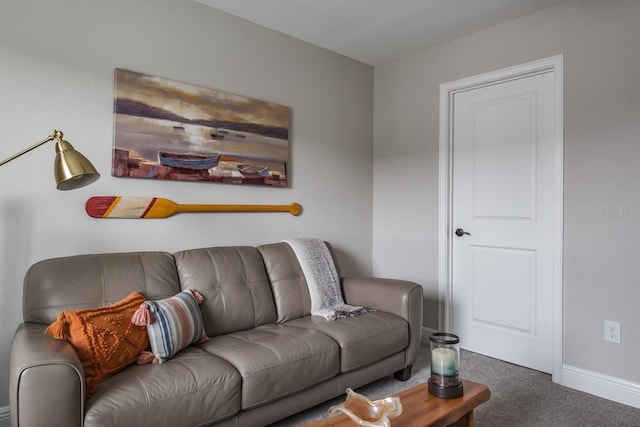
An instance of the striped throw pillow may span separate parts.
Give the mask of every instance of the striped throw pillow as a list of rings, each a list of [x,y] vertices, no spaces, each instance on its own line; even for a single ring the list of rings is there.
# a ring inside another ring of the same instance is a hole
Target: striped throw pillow
[[[201,295],[195,290],[187,289],[172,297],[157,301],[151,300],[145,301],[133,316],[132,322],[136,325],[146,325],[148,335],[151,348],[151,352],[143,352],[138,359],[138,364],[153,363],[163,363],[191,344],[208,341],[204,328],[202,317],[199,305],[203,300]]]

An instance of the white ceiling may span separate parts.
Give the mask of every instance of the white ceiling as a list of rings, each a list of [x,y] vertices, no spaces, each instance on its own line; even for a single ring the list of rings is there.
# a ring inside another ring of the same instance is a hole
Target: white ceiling
[[[399,58],[472,33],[485,28],[561,3],[567,0],[195,0],[201,3],[310,43],[374,66]]]

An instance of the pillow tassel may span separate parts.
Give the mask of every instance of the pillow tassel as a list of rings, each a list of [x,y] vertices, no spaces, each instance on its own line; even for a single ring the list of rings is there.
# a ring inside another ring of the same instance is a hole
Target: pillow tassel
[[[150,364],[148,363],[158,364],[159,362],[158,358],[151,352],[149,351],[144,351],[142,352],[141,352],[136,361],[137,364]]]
[[[202,303],[204,299],[202,295],[196,290],[192,289],[189,289],[197,303],[200,304]]]
[[[65,337],[64,331],[65,319],[65,315],[63,311],[57,317],[57,319],[46,328],[44,332],[56,339],[64,339]]]
[[[145,326],[151,323],[152,319],[147,303],[146,302],[141,304],[139,308],[135,311],[132,317],[131,323],[137,326]]]

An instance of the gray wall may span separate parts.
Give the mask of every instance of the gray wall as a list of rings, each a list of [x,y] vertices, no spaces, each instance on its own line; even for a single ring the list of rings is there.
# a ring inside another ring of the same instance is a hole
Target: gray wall
[[[70,192],[57,192],[52,175],[54,148],[52,143],[0,168],[0,410],[7,405],[9,342],[21,318],[22,280],[29,265],[44,258],[94,252],[149,250],[174,251],[187,248],[222,245],[256,245],[296,237],[319,237],[331,242],[338,253],[339,267],[345,275],[371,273],[373,68],[219,12],[193,1],[177,0],[1,0],[0,11],[0,158],[5,158],[43,138],[58,127],[78,150],[92,160],[103,176],[96,184]],[[111,177],[113,74],[115,66],[282,104],[291,107],[291,188],[286,189],[206,183],[156,181]],[[285,214],[184,214],[162,220],[95,220],[84,214],[84,202],[92,195],[164,196],[180,203],[302,204],[304,210],[300,218]]]
[[[574,0],[375,68],[374,89],[374,274],[416,279],[426,288],[425,326],[437,329],[438,140],[439,86],[443,83],[559,54],[564,54],[565,87],[564,102],[564,269],[563,334],[564,364],[640,384],[640,313],[638,309],[640,266],[636,244],[640,238],[640,46],[640,0]],[[619,346],[603,341],[604,320],[620,321],[622,342]]]

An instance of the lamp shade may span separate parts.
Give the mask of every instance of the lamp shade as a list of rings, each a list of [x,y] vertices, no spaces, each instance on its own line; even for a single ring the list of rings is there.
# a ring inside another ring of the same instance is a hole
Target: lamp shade
[[[58,138],[56,145],[56,156],[54,164],[54,174],[58,190],[70,190],[86,186],[96,181],[100,176],[89,160],[80,153],[76,151],[68,141]]]

